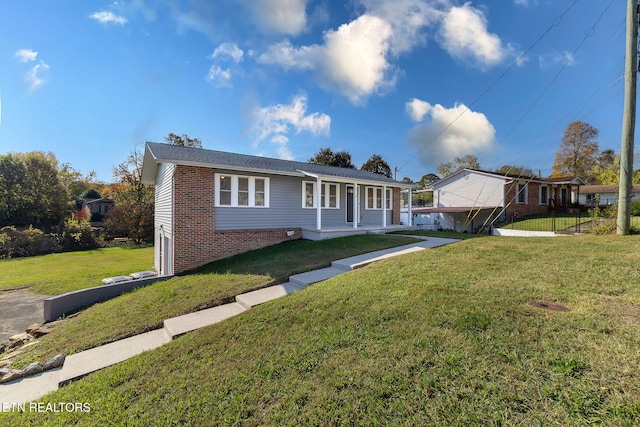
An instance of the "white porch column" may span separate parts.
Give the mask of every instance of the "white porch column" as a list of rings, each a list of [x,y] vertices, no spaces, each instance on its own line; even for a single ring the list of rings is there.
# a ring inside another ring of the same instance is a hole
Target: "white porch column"
[[[358,195],[358,184],[354,182],[353,189],[354,187],[353,196],[353,228],[356,229],[358,225],[359,212],[358,205],[359,196]]]
[[[315,196],[315,200],[317,212],[317,230],[321,230],[322,218],[321,202],[322,192],[322,181],[318,176],[317,181],[316,192]]]
[[[386,191],[387,187],[383,185],[382,198],[382,228],[386,227],[387,217]]]
[[[412,218],[412,189],[411,186],[408,190],[408,226],[412,226],[413,225]]]

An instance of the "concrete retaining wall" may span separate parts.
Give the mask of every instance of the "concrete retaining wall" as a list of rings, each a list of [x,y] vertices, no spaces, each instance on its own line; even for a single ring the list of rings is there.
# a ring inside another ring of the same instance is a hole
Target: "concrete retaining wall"
[[[538,231],[516,230],[500,228],[492,228],[492,235],[497,236],[505,236],[528,237],[555,237],[559,235],[555,233],[550,231]]]
[[[48,298],[44,300],[44,321],[46,322],[54,320],[65,314],[87,306],[113,298],[137,288],[143,287],[156,282],[167,280],[173,276],[164,276],[135,280],[116,284],[99,286],[80,290]]]

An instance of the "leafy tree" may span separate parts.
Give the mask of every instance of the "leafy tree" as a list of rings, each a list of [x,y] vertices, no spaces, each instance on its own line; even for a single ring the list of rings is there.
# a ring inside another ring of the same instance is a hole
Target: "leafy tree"
[[[418,182],[418,186],[419,184],[420,188],[425,188],[430,185],[440,180],[440,178],[438,175],[431,173],[422,176],[422,177]]]
[[[378,154],[373,154],[368,161],[362,165],[361,170],[372,172],[389,178],[393,176],[390,168],[386,161]]]
[[[172,133],[169,133],[167,137],[165,137],[165,142],[172,145],[182,146],[185,147],[202,148],[202,141],[198,138],[192,138],[185,134],[180,136]]]
[[[105,218],[105,226],[112,235],[131,238],[135,243],[152,242],[153,235],[154,189],[142,183],[142,167],[143,155],[137,148],[132,150],[126,160],[113,168],[114,177],[118,183],[114,188],[115,200],[115,205],[107,214]]]
[[[58,173],[62,183],[69,196],[78,196],[88,189],[95,186],[96,175],[95,171],[91,171],[86,175],[83,176],[82,173],[73,168],[69,163],[63,163],[59,168]]]
[[[445,177],[459,170],[464,168],[473,169],[481,169],[478,158],[474,155],[468,154],[461,157],[455,157],[453,162],[447,162],[441,163],[438,167],[438,174],[443,177]]]
[[[0,156],[0,224],[8,225],[47,224],[58,224],[71,210],[71,204],[63,184],[58,175],[58,162],[53,153],[31,152],[26,154],[20,153]]]
[[[351,155],[347,151],[341,150],[343,151],[333,152],[330,148],[321,148],[313,157],[308,160],[310,163],[341,167],[345,168],[356,169],[355,165],[351,162]]]
[[[23,189],[25,186],[26,166],[19,155],[10,153],[0,157],[0,225],[5,225],[21,223],[20,219],[24,213],[24,206],[26,202]]]
[[[600,154],[597,159],[597,165],[605,169],[615,167],[619,167],[619,158],[613,149],[604,149]]]
[[[591,172],[593,168],[597,163],[599,148],[597,138],[599,130],[586,123],[578,120],[570,123],[563,134],[562,141],[558,152],[556,153],[552,176],[574,175],[579,176],[587,181],[594,181]]]
[[[504,175],[510,174],[508,175],[516,175],[526,177],[531,177],[536,176],[532,169],[524,166],[504,165],[495,172]]]
[[[103,196],[95,189],[91,188],[83,192],[80,196],[80,198],[85,199],[99,199]]]
[[[415,184],[413,180],[411,178],[407,177],[403,177],[402,182],[410,184]]]

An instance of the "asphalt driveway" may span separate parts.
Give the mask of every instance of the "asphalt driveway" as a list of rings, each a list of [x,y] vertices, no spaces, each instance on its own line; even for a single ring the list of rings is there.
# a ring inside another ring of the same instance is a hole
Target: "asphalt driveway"
[[[37,295],[25,290],[0,290],[0,342],[5,340],[11,336],[18,333],[24,332],[27,327],[34,323],[41,323],[44,321],[43,312],[43,301],[49,296]]]

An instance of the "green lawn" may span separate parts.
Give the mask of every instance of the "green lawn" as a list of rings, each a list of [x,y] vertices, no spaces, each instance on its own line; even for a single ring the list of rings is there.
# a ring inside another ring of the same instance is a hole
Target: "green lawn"
[[[88,402],[90,413],[0,414],[0,421],[10,425],[288,425],[640,425],[640,351],[640,236],[581,236],[557,239],[485,237],[379,262],[309,287],[290,296],[266,303],[224,322],[185,335],[164,346],[94,374],[46,396],[41,402]],[[532,302],[557,303],[571,311],[552,311],[533,306]]]
[[[57,295],[90,287],[101,285],[101,279],[118,275],[124,275],[153,268],[153,247],[131,248],[112,247],[94,250],[60,253],[40,256],[0,260],[0,289],[9,289],[26,288],[35,293],[46,295]]]
[[[232,301],[236,295],[286,281],[291,274],[327,267],[333,260],[345,258],[364,253],[411,243],[418,240],[400,236],[370,235],[361,235],[321,241],[297,240],[217,261],[185,275],[130,292],[119,297],[90,307],[77,316],[55,327],[55,332],[39,339],[39,344],[28,349],[14,363],[14,367],[23,367],[34,361],[44,362],[58,353],[70,354],[161,327],[163,320],[169,318]],[[111,259],[112,252],[93,252],[92,257],[104,256]]]

